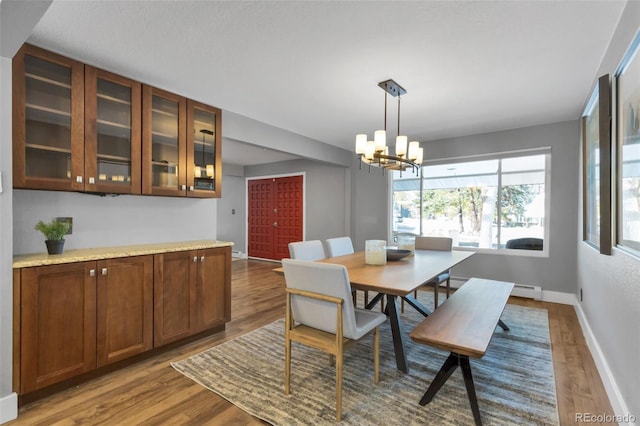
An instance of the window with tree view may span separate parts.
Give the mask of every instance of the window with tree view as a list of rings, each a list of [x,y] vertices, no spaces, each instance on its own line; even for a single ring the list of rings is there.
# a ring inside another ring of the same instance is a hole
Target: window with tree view
[[[542,250],[544,246],[546,207],[548,200],[546,186],[549,158],[549,153],[519,156],[506,156],[475,161],[454,162],[423,166],[421,183],[419,177],[406,173],[393,172],[393,234],[408,232],[418,235],[451,237],[455,247],[494,249],[517,249]]]

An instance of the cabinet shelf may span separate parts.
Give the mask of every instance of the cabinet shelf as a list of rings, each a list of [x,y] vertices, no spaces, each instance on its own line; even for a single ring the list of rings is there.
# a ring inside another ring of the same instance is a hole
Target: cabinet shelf
[[[102,99],[121,104],[129,106],[131,105],[131,102],[118,98],[104,94],[98,93],[97,96],[100,99]]]
[[[57,86],[62,87],[67,89],[71,89],[71,85],[66,83],[51,79],[38,75],[31,73],[25,73],[25,77],[40,81],[46,83]]]
[[[98,160],[98,162],[112,162],[120,164],[120,163],[127,162],[131,162],[131,158],[127,157],[113,155],[105,154],[97,154]]]
[[[157,166],[161,166],[169,168],[173,168],[177,167],[178,164],[174,162],[166,162],[154,160],[152,161],[152,165]]]
[[[71,149],[60,148],[51,146],[38,144],[27,143],[25,144],[26,148],[41,150],[46,151],[61,153],[71,154]]]
[[[61,110],[43,106],[35,104],[28,103],[25,106],[30,109],[41,112],[67,117],[71,117],[71,113],[66,111]]]
[[[152,112],[155,113],[163,115],[169,117],[173,118],[177,118],[178,116],[178,114],[161,110],[160,109],[152,108]]]

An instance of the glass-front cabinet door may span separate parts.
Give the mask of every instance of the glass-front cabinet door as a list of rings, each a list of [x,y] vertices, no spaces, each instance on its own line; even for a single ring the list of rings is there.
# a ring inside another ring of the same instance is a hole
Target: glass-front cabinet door
[[[25,188],[59,190],[83,190],[83,159],[84,155],[83,126],[84,102],[84,65],[80,63],[30,45],[24,45],[13,60],[13,183],[15,188]]]
[[[170,196],[186,196],[186,98],[149,86],[143,85],[143,114],[142,123],[143,127],[142,138],[142,193],[147,194]]]
[[[85,72],[85,191],[140,194],[141,190],[141,84],[139,83],[87,65]]]
[[[196,102],[191,100],[187,100],[187,195],[191,197],[204,197],[219,198],[221,194],[221,113],[220,109]]]

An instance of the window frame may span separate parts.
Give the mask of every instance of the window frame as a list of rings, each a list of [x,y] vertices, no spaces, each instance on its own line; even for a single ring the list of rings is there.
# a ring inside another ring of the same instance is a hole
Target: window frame
[[[628,240],[634,244],[625,243],[623,232],[624,228],[623,217],[623,203],[622,186],[624,160],[623,156],[624,136],[623,132],[624,118],[622,111],[622,103],[620,89],[620,81],[632,61],[640,61],[640,31],[638,31],[622,59],[614,74],[612,92],[614,96],[612,112],[613,110],[612,124],[615,129],[615,171],[613,182],[615,182],[616,187],[615,191],[616,197],[615,205],[616,209],[615,216],[616,224],[615,228],[616,248],[635,257],[640,258],[640,241]]]
[[[475,161],[492,160],[497,160],[538,155],[545,155],[545,177],[544,190],[545,208],[543,246],[543,250],[509,249],[500,247],[494,248],[464,247],[454,246],[454,250],[492,254],[514,256],[541,257],[549,258],[550,215],[551,193],[551,146],[544,147],[475,155],[450,157],[430,160],[426,160],[420,169],[419,176],[421,194],[424,190],[423,185],[423,167]],[[393,232],[393,173],[388,173],[388,239],[391,245],[394,237]],[[500,192],[502,185],[501,167],[498,176],[498,192]],[[420,210],[420,234],[423,234],[422,223],[422,200]]]

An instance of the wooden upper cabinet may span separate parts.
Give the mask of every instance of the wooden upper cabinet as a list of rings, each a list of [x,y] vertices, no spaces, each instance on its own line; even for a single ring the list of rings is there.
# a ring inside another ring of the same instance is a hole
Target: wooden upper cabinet
[[[173,196],[186,196],[187,163],[186,132],[186,98],[143,84],[142,124],[142,194]]]
[[[86,65],[85,70],[85,122],[84,126],[85,148],[85,191],[95,192],[141,194],[141,83]]]
[[[13,183],[15,188],[79,191],[106,193],[219,198],[221,194],[221,110],[132,80],[29,45],[25,44],[13,59]]]
[[[17,188],[24,188],[74,191],[83,189],[84,161],[83,119],[84,115],[84,64],[27,44],[25,44],[13,59],[13,185]]]
[[[187,100],[187,196],[191,197],[212,198],[221,198],[221,179],[222,175],[221,164],[221,110],[192,100]]]

